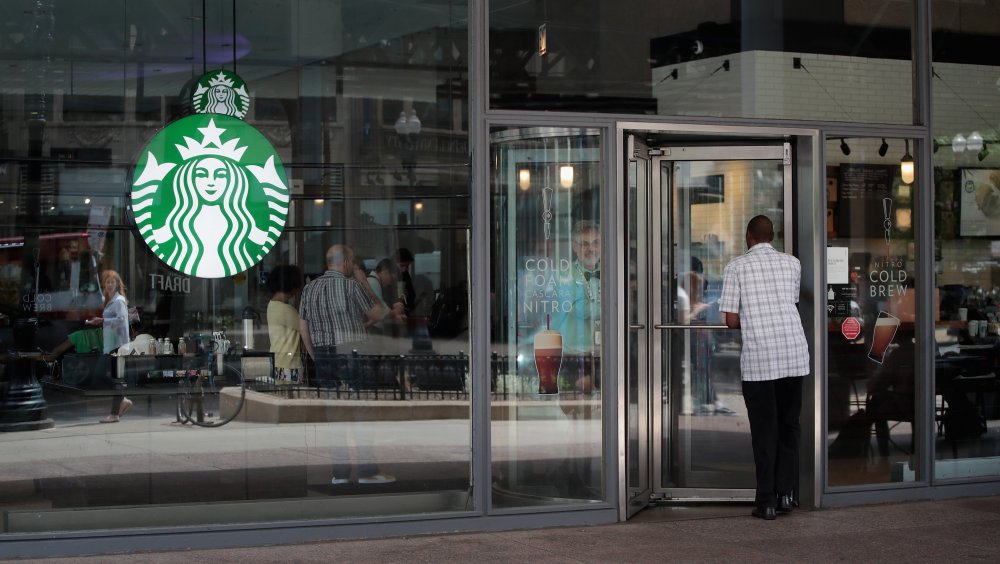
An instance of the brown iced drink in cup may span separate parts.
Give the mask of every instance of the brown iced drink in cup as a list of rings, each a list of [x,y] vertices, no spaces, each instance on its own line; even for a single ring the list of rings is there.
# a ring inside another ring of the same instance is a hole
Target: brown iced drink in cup
[[[534,356],[536,368],[539,376],[539,394],[558,394],[558,376],[561,363],[562,351],[562,336],[556,331],[546,330],[536,334],[534,341]]]
[[[900,323],[899,319],[884,311],[879,313],[873,333],[872,346],[868,354],[870,359],[880,364],[883,363],[886,351],[893,340],[896,332]]]

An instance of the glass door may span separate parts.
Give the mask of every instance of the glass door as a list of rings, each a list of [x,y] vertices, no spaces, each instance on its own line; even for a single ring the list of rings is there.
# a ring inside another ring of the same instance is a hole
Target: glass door
[[[646,266],[630,268],[638,278],[645,278],[646,307],[640,306],[632,325],[649,327],[645,341],[649,354],[650,473],[653,498],[712,500],[752,499],[755,482],[749,425],[741,392],[739,359],[741,346],[739,331],[726,329],[718,304],[725,264],[745,251],[745,228],[750,218],[761,213],[771,218],[777,229],[774,247],[784,251],[792,224],[785,210],[791,199],[791,160],[788,145],[758,146],[663,147],[651,149],[648,228],[638,216],[634,222],[638,244],[637,263],[646,262]],[[643,199],[637,194],[632,200],[642,207]]]

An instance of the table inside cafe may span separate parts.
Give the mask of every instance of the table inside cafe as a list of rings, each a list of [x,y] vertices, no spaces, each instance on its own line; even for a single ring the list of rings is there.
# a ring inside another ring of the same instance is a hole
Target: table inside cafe
[[[939,321],[936,327],[935,384],[937,424],[939,434],[955,440],[963,438],[960,434],[948,432],[947,425],[950,420],[948,410],[962,409],[966,406],[975,411],[982,421],[1000,418],[1000,403],[996,399],[1000,367],[1000,322],[985,320],[962,320]]]

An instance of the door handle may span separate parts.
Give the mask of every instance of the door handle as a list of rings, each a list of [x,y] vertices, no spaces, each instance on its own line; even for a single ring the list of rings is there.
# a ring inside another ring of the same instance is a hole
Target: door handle
[[[730,328],[726,325],[654,325],[654,329],[685,330],[703,329],[714,330],[725,330]]]
[[[628,326],[629,330],[642,330],[646,328],[646,326],[644,325],[630,325]]]

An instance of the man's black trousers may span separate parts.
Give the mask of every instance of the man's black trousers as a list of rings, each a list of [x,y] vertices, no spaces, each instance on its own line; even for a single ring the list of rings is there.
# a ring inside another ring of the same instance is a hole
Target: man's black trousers
[[[742,381],[742,389],[745,403],[748,411],[754,459],[756,468],[756,504],[763,506],[775,506],[777,495],[794,493],[798,481],[799,449],[801,430],[799,419],[801,410],[803,377],[789,377],[766,381]]]

